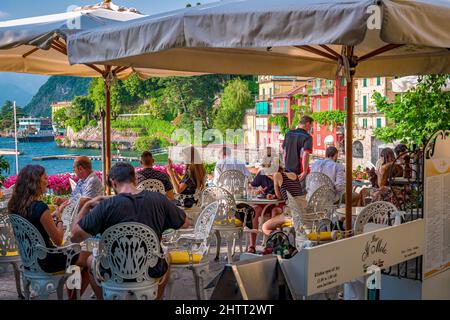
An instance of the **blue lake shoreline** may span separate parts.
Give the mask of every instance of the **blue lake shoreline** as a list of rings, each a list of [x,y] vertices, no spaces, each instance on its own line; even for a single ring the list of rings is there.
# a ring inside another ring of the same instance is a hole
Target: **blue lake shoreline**
[[[71,172],[73,171],[73,160],[46,160],[40,161],[32,160],[33,157],[56,155],[78,155],[97,156],[101,155],[101,150],[97,149],[85,149],[63,148],[58,147],[54,141],[50,142],[24,142],[18,144],[18,150],[24,154],[19,155],[19,170],[29,164],[38,164],[44,166],[48,175],[60,173]],[[4,176],[8,176],[15,175],[15,155],[6,155],[4,156],[10,165],[9,173],[7,172],[3,173]],[[0,149],[15,149],[14,138],[0,138]],[[131,151],[120,151],[120,154],[124,156],[137,157],[139,153]],[[101,170],[101,161],[96,160],[92,161],[94,170]],[[132,161],[132,164],[138,167],[139,163]]]

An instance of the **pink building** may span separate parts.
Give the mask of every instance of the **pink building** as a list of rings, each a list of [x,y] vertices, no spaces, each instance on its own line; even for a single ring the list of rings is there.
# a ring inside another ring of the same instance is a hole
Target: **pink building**
[[[310,101],[312,112],[319,112],[337,110],[345,111],[347,102],[346,91],[346,86],[345,79],[337,80],[315,79],[312,84],[312,90],[310,94]],[[314,122],[312,136],[313,134],[313,153],[320,156],[324,156],[327,146],[332,145],[336,146],[340,152],[344,153],[344,135],[344,127],[336,127],[331,124],[323,125]]]

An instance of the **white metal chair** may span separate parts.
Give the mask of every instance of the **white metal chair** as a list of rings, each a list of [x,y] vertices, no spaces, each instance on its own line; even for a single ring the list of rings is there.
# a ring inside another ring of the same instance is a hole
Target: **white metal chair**
[[[235,170],[227,170],[220,175],[218,181],[217,185],[227,190],[233,195],[242,195],[247,186],[245,185],[246,181],[246,177],[241,171]]]
[[[24,299],[21,287],[21,274],[20,272],[21,260],[18,249],[16,244],[12,227],[8,217],[7,211],[5,207],[5,209],[0,210],[0,273],[5,272],[8,266],[12,265],[14,272],[16,287],[19,298]]]
[[[147,179],[138,184],[137,189],[140,190],[144,190],[152,192],[158,192],[164,195],[166,194],[164,185],[160,180],[154,179]]]
[[[326,175],[322,173],[318,172],[310,172],[306,177],[306,185],[307,197],[306,195],[307,200],[311,197],[318,188],[322,186],[328,186],[334,190],[334,184],[332,180]]]
[[[70,199],[68,204],[67,205],[63,210],[62,214],[61,215],[61,219],[63,223],[64,229],[65,230],[63,238],[64,239],[64,243],[69,243],[70,241],[70,235],[71,237],[70,229],[72,222],[75,216],[77,215],[80,201],[81,200],[81,196],[79,195],[75,195],[74,197]]]
[[[356,218],[354,226],[354,233],[355,235],[364,233],[364,228],[367,224],[386,225],[391,225],[394,218],[394,213],[398,211],[395,205],[389,202],[383,201],[378,201],[370,204],[363,208]]]
[[[164,258],[162,253],[159,239],[154,230],[144,224],[133,222],[120,223],[109,228],[103,233],[99,244],[98,253],[95,249],[93,254],[94,258],[92,263],[94,277],[97,283],[102,287],[104,300],[123,300],[127,299],[146,300],[152,300],[156,297],[159,284],[157,280],[149,276],[149,268],[155,267],[160,259]]]
[[[228,258],[228,262],[231,263],[235,244],[235,239],[238,238],[240,251],[242,254],[243,250],[242,246],[243,228],[246,222],[245,218],[243,222],[235,218],[236,208],[236,203],[232,194],[224,188],[218,187],[207,187],[202,193],[202,208],[205,208],[209,204],[218,200],[221,205],[213,226],[217,240],[217,248],[215,260],[219,259],[222,235],[227,239]]]
[[[72,192],[75,190],[77,183],[71,178],[69,178],[69,182],[71,187]]]
[[[21,271],[23,275],[24,285],[24,291],[26,299],[30,299],[30,287],[40,297],[46,299],[52,293],[56,291],[58,299],[63,299],[63,290],[65,282],[70,275],[64,271],[55,273],[48,273],[42,270],[38,261],[45,258],[50,254],[62,254],[66,255],[66,271],[69,266],[72,259],[75,255],[81,251],[81,246],[78,244],[71,244],[67,246],[55,248],[47,248],[41,235],[37,229],[29,222],[24,218],[15,214],[9,215],[22,263]]]
[[[206,206],[201,213],[196,223],[192,233],[181,233],[177,232],[175,238],[170,240],[168,243],[162,243],[167,246],[167,251],[170,258],[171,268],[171,273],[168,285],[168,291],[167,295],[170,300],[173,296],[173,290],[175,282],[181,277],[181,272],[185,269],[193,271],[197,299],[202,300],[206,299],[204,288],[204,282],[208,275],[209,271],[209,262],[208,255],[210,243],[210,237],[214,221],[221,205],[216,201]]]
[[[175,198],[183,208],[188,218],[190,226],[194,226],[196,223],[198,217],[201,212],[201,198],[202,190],[197,188],[194,194],[194,195],[175,194]],[[193,198],[194,202],[193,206],[189,208],[185,206],[185,200],[189,198]],[[190,229],[191,232],[194,229]]]
[[[322,231],[331,231],[331,213],[328,211],[329,205],[321,195],[323,194],[327,195],[330,189],[324,185],[315,192],[316,196],[311,197],[310,201],[307,201],[301,197],[294,197],[287,191],[288,198],[287,209],[284,214],[292,216],[294,228],[296,235],[296,246],[299,251],[305,244],[316,245],[325,241],[329,241],[332,239],[327,239],[325,240],[320,238]],[[311,238],[312,234],[315,234],[315,238]]]

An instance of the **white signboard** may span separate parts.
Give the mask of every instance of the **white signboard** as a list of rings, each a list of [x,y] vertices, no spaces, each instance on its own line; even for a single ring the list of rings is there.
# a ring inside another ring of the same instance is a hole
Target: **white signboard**
[[[303,249],[291,259],[281,261],[288,284],[296,299],[302,296],[309,296],[327,290],[365,275],[368,267],[372,265],[376,265],[383,269],[422,255],[424,250],[424,222],[421,218],[414,221],[396,226],[388,227],[349,238],[336,241],[315,247]]]
[[[445,270],[450,267],[450,131],[438,131],[430,140],[425,149],[425,162],[424,217],[426,225],[426,245],[424,257],[424,279]]]

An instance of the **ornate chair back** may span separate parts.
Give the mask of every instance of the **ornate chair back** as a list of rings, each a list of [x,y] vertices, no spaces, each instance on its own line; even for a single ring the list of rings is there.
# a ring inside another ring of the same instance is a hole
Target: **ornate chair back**
[[[147,179],[138,184],[137,189],[140,190],[144,190],[152,192],[158,192],[165,195],[165,189],[164,185],[160,180],[154,179]]]
[[[99,250],[98,263],[96,263],[96,268],[100,267],[105,270],[105,276],[101,276],[104,281],[111,282],[118,286],[125,281],[136,281],[138,284],[144,281],[151,282],[157,281],[149,276],[149,268],[155,267],[158,263],[158,259],[163,257],[158,236],[151,228],[143,224],[134,222],[120,223],[109,228],[103,233],[99,245]]]
[[[219,187],[207,187],[202,193],[202,208],[204,208],[209,204],[213,202],[218,201],[220,205],[218,212],[216,216],[216,221],[220,221],[222,225],[235,225],[235,221],[234,221],[236,209],[236,203],[234,197],[230,192],[223,188]]]
[[[34,272],[45,273],[38,263],[38,259],[44,259],[48,253],[39,248],[46,247],[46,245],[40,233],[36,228],[36,227],[20,215],[10,214],[9,217],[12,227],[13,228],[17,246],[22,260],[22,263],[25,269]]]
[[[70,199],[68,204],[63,210],[61,217],[65,229],[64,238],[65,243],[69,240],[70,236],[70,227],[75,216],[77,215],[80,201],[81,197],[80,195],[77,195]]]
[[[18,248],[16,244],[13,229],[9,219],[8,214],[6,209],[1,209],[0,212],[0,263],[2,257],[7,257],[9,252],[9,254],[17,252],[18,256]]]
[[[294,197],[287,191],[288,201],[287,206],[289,210],[285,211],[292,216],[293,221],[295,230],[303,233],[308,234],[313,231],[316,222],[318,218],[316,213],[312,212],[312,213],[307,211],[307,202],[300,197]]]
[[[77,184],[76,183],[72,178],[69,178],[69,182],[71,187],[71,190],[74,191],[75,189]]]
[[[216,201],[209,204],[203,209],[198,218],[195,225],[194,230],[194,234],[196,239],[204,239],[206,240],[209,236],[211,232],[213,225],[215,219],[221,205],[218,201]]]
[[[306,180],[307,199],[311,199],[310,198],[319,187],[324,186],[328,186],[334,190],[334,184],[330,178],[326,175],[322,173],[318,172],[312,172],[307,175]]]
[[[373,223],[383,225],[391,225],[392,214],[398,210],[395,205],[389,202],[383,201],[378,201],[370,204],[363,208],[357,217],[355,222],[354,229],[354,233],[355,235],[364,233],[364,226],[368,223]]]
[[[244,191],[246,187],[245,182],[246,178],[244,174],[240,171],[236,170],[227,170],[221,174],[218,180],[218,186],[224,188],[234,195],[241,195]]]
[[[329,217],[337,207],[334,203],[336,199],[336,195],[333,187],[327,185],[323,185],[316,189],[315,191],[308,200],[308,204],[307,211],[310,212],[321,212],[326,213]]]

